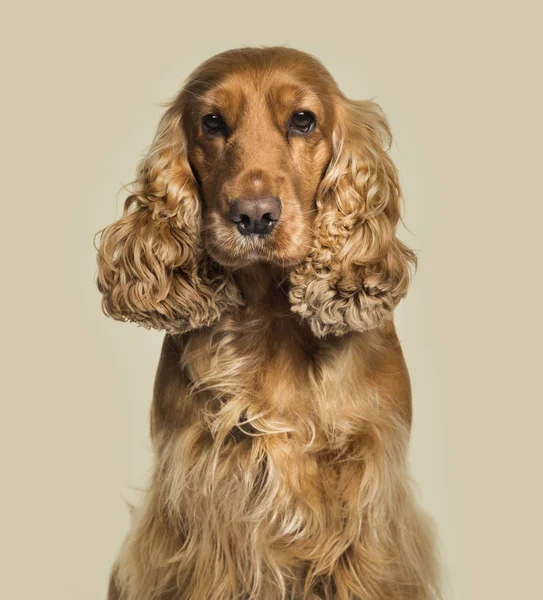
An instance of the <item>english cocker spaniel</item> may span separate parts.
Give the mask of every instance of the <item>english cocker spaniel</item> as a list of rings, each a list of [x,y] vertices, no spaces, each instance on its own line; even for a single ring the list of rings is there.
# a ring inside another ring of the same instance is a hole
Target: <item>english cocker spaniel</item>
[[[98,283],[107,315],[166,332],[155,384],[150,430],[157,462],[143,505],[134,512],[134,523],[112,572],[109,594],[111,600],[357,599],[370,600],[428,600],[439,596],[432,530],[412,495],[406,464],[411,415],[410,381],[391,315],[407,290],[415,255],[394,235],[400,216],[400,191],[396,169],[387,153],[391,131],[377,104],[347,99],[324,67],[310,55],[284,47],[233,49],[206,60],[190,77],[164,113],[120,219],[104,229],[100,237]]]

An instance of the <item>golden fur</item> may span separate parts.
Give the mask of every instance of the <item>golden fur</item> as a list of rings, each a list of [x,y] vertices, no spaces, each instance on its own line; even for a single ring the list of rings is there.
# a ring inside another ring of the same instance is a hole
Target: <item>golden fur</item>
[[[391,137],[385,117],[373,102],[347,100],[323,66],[309,55],[287,48],[249,48],[225,52],[210,59],[195,71],[167,109],[126,204],[124,216],[101,232],[98,283],[107,315],[167,332],[156,379],[150,426],[157,463],[144,504],[135,512],[134,522],[112,573],[110,599],[155,600],[303,599],[426,600],[439,597],[432,531],[413,498],[406,465],[411,409],[409,378],[392,320],[393,309],[406,293],[415,256],[394,234],[400,215],[400,192],[396,170],[386,152]],[[227,217],[231,199],[265,194],[280,196],[284,211],[273,232],[266,236],[241,236]],[[318,123],[311,135],[290,135],[288,125],[291,113],[311,109]],[[201,129],[202,116],[219,112],[228,126],[228,135],[209,137]]]

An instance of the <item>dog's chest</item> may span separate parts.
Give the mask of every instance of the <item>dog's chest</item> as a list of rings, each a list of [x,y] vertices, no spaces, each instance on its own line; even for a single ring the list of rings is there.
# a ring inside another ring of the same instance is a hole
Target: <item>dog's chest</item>
[[[306,337],[286,320],[271,324],[256,320],[243,322],[239,320],[225,323],[213,331],[203,332],[187,346],[183,360],[191,380],[192,393],[185,400],[188,412],[169,452],[167,464],[172,465],[163,481],[164,493],[179,502],[179,511],[190,515],[196,506],[207,515],[210,538],[219,530],[237,547],[250,547],[253,543],[273,554],[273,561],[282,561],[287,547],[290,561],[309,557],[316,551],[327,554],[322,542],[333,538],[347,520],[356,525],[356,500],[362,477],[362,457],[368,432],[365,396],[361,385],[356,352],[348,343],[318,342]]]
[[[294,438],[298,437],[294,432],[307,431],[318,432],[337,428],[352,401],[359,403],[362,390],[353,384],[353,354],[348,343],[318,340],[298,325],[295,319],[279,318],[275,320],[254,318],[223,323],[221,327],[201,338],[193,351],[190,373],[196,388],[212,399],[210,408],[213,415],[215,430],[231,427],[233,417],[241,423],[254,421],[254,428],[271,433],[274,429],[269,423],[275,423],[279,429],[292,430]]]

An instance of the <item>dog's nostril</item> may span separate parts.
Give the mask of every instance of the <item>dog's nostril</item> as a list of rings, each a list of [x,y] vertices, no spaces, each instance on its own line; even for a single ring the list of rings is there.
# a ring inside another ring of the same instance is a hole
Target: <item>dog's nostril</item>
[[[281,210],[282,208],[280,199],[275,197],[261,197],[259,198],[251,198],[234,201],[230,206],[229,217],[232,222],[236,224],[239,231],[244,235],[253,234],[263,234],[270,233],[281,216]]]
[[[250,226],[251,222],[251,220],[249,216],[245,214],[241,214],[239,218],[238,224],[240,224],[244,227],[246,228]]]

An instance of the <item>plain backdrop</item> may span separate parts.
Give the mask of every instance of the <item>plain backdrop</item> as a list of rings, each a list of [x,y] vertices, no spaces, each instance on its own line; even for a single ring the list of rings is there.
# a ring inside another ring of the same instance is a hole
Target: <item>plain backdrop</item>
[[[93,600],[104,598],[109,569],[129,524],[127,501],[136,501],[152,466],[148,433],[148,411],[162,335],[104,318],[95,284],[94,234],[121,214],[124,194],[120,188],[134,177],[136,165],[152,138],[164,102],[172,97],[191,70],[214,53],[237,46],[286,44],[314,54],[323,61],[348,96],[375,99],[387,113],[396,139],[391,152],[401,174],[406,206],[402,239],[416,249],[421,263],[409,295],[397,311],[396,322],[412,378],[415,416],[409,460],[421,503],[437,522],[446,581],[445,600],[507,600],[541,598],[542,527],[541,244],[542,170],[541,17],[534,2],[288,2],[118,2],[53,2],[4,3],[1,16],[1,316],[2,361],[1,392],[0,597],[9,600]]]

